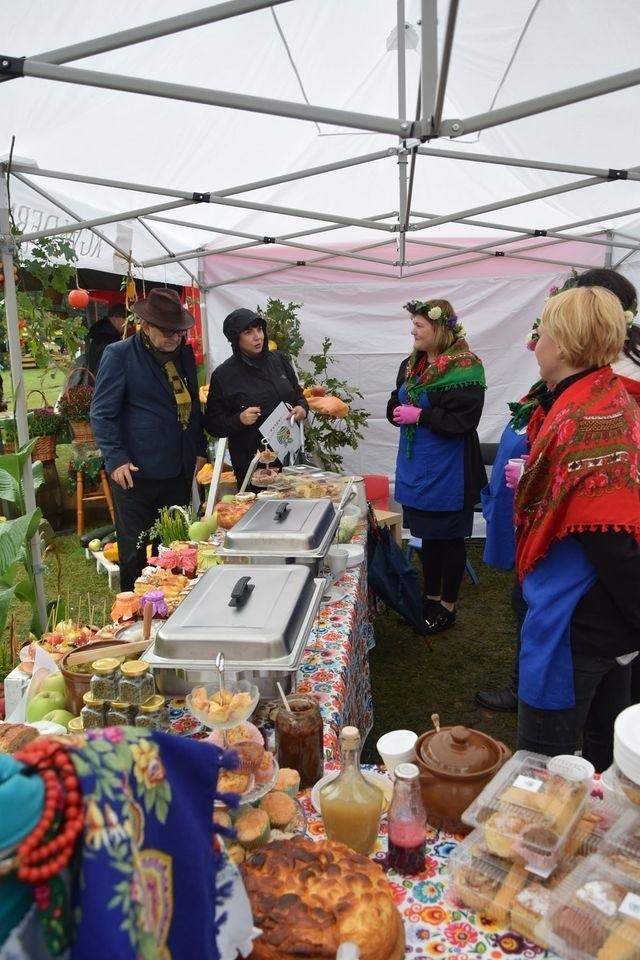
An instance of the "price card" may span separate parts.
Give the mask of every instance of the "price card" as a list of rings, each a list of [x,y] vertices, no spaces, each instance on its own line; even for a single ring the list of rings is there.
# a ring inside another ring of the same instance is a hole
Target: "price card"
[[[519,774],[514,781],[514,786],[530,792],[536,793],[540,791],[543,785],[543,781],[537,778]]]

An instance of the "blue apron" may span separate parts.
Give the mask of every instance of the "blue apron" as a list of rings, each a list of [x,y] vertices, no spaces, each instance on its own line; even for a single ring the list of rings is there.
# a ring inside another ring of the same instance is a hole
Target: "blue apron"
[[[577,540],[570,535],[553,543],[545,557],[537,563],[533,571],[525,576],[523,583],[523,595],[528,607],[521,634],[521,645],[519,661],[519,698],[532,707],[549,710],[569,709],[575,706],[575,695],[573,677],[573,663],[570,639],[570,624],[576,605],[597,579],[595,569]]]

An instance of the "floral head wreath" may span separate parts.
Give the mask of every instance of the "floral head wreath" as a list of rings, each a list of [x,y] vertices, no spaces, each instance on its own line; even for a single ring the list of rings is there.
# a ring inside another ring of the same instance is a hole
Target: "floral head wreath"
[[[466,336],[466,332],[455,313],[449,313],[446,308],[444,309],[439,306],[426,301],[421,301],[417,300],[407,302],[403,307],[412,315],[418,314],[428,319],[433,322],[445,327],[453,333],[456,338]]]
[[[549,290],[549,294],[545,301],[557,294],[576,287],[578,280],[578,272],[573,268],[570,275],[565,282],[562,287],[552,286]],[[538,329],[541,319],[539,316],[534,323],[532,328],[527,338],[526,345],[528,349],[535,350],[536,344],[539,339]],[[629,333],[638,309],[637,300],[634,299],[628,310],[624,311],[624,316],[627,327],[627,338]]]

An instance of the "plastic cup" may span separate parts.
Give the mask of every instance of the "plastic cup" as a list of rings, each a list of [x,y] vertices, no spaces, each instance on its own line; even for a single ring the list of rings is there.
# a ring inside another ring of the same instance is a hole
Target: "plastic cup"
[[[524,471],[526,461],[522,458],[511,458],[507,461],[509,465],[519,468],[518,476],[520,477]]]
[[[326,562],[330,572],[333,583],[337,582],[347,570],[347,564],[349,555],[347,550],[341,547],[332,547],[328,551],[326,557]]]
[[[396,766],[401,763],[412,762],[415,758],[415,744],[417,740],[417,734],[409,730],[401,729],[387,732],[377,742],[377,750],[390,776],[393,777]]]
[[[548,763],[548,771],[553,774],[559,775],[576,782],[591,782],[595,773],[595,768],[590,762],[581,757],[570,754],[571,755],[557,755],[551,758]]]

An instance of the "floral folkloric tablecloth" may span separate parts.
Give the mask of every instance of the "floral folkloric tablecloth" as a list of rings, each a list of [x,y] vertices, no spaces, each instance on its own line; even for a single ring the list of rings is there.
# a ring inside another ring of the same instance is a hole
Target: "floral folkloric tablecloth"
[[[410,877],[401,876],[392,870],[386,872],[396,905],[404,921],[406,940],[405,960],[417,958],[454,958],[458,960],[539,960],[558,958],[554,952],[547,951],[518,934],[501,929],[495,922],[463,907],[449,881],[447,862],[451,852],[462,838],[433,829],[428,829],[426,867],[423,874]],[[323,821],[312,805],[311,792],[307,790],[298,796],[307,814],[307,834],[313,839],[325,838]],[[371,858],[386,869],[387,847],[387,819],[383,817],[375,850]]]

